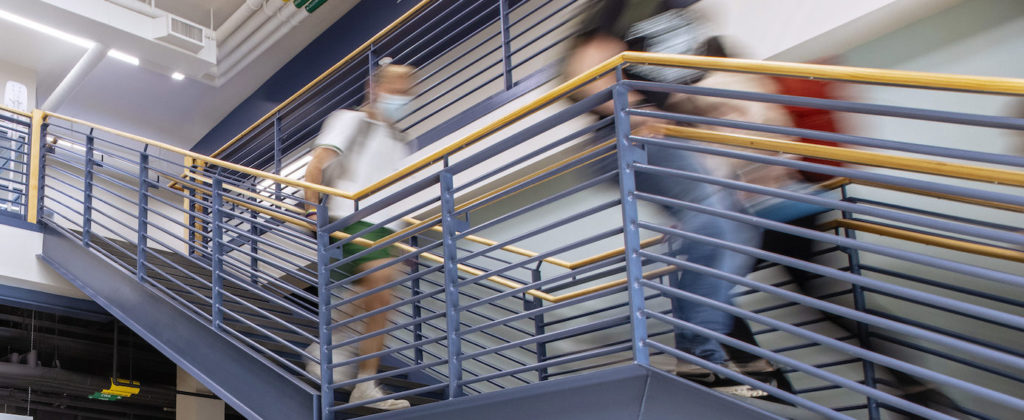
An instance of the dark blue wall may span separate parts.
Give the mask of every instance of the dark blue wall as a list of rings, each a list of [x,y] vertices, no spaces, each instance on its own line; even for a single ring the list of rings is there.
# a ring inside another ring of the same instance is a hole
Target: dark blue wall
[[[346,13],[279,70],[204,136],[191,150],[203,154],[212,153],[271,110],[405,13],[420,2],[416,0],[363,0]]]

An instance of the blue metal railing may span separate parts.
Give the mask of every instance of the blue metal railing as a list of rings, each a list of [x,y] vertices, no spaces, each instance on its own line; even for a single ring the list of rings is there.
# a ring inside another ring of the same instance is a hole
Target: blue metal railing
[[[29,172],[31,125],[31,117],[0,109],[0,214],[22,220],[26,218],[28,206]]]
[[[381,58],[390,57],[397,63],[410,64],[420,69],[411,111],[398,125],[417,147],[425,147],[454,133],[464,126],[450,123],[455,115],[471,120],[479,118],[522,94],[555,78],[558,70],[549,65],[567,48],[576,26],[569,24],[580,15],[589,0],[502,0],[497,2],[476,0],[429,0],[421,3],[403,24],[382,33],[327,72],[300,94],[286,102],[212,155],[228,161],[278,174],[301,157],[303,147],[315,137],[323,120],[335,109],[359,107],[370,75]]]
[[[659,62],[657,57],[639,55],[630,61],[612,62],[515,111],[507,120],[481,129],[448,148],[420,160],[392,182],[348,194],[360,209],[342,220],[319,220],[316,225],[300,217],[306,203],[302,183],[197,155],[67,117],[49,114],[43,133],[56,139],[45,155],[43,185],[44,222],[110,259],[145,285],[263,357],[269,367],[320,393],[323,413],[339,413],[377,401],[346,403],[344,391],[359,382],[416,376],[419,387],[394,389],[390,397],[459,398],[632,363],[671,372],[679,362],[697,365],[814,414],[832,418],[882,418],[894,414],[938,418],[1003,418],[1024,408],[1018,384],[1024,382],[1022,269],[1024,228],[1014,216],[1024,209],[1024,159],[973,148],[920,145],[903,140],[837,133],[631,107],[624,98],[630,90],[656,90],[706,97],[817,107],[881,118],[892,116],[988,129],[1024,129],[1021,119],[703,87],[620,80],[612,87],[569,105],[559,100],[595,77],[638,62]],[[663,164],[650,150],[704,159],[731,159],[766,167],[795,169],[839,177],[813,193]],[[649,189],[645,176],[701,184],[752,203],[765,199],[818,206],[818,220],[801,225]],[[737,368],[713,363],[679,350],[672,339],[685,331],[722,343],[731,357],[742,352],[771,361],[792,387],[775,387]],[[805,255],[788,254],[757,243],[722,239],[715,234],[686,228],[673,214],[696,215],[814,241],[814,249]],[[680,307],[717,309],[750,326],[753,342],[675,314]],[[679,249],[719,250],[762,262],[739,274],[702,265]],[[730,302],[676,288],[686,272],[699,272],[733,288]],[[769,71],[743,61],[677,57],[665,65]],[[396,258],[363,273],[339,273],[341,266],[376,250],[387,250]],[[773,65],[771,71],[863,82],[842,69]],[[368,377],[343,377],[339,372],[375,356],[394,366]],[[336,359],[345,349],[380,335],[386,344],[380,352]],[[350,310],[364,298],[377,293],[391,294],[391,304],[367,313]],[[396,279],[370,291],[360,286],[361,278],[391,269]],[[366,232],[397,222],[406,227],[387,237],[366,243]],[[378,313],[390,313],[386,328],[367,333],[360,324]],[[665,120],[655,131],[634,131],[632,116]],[[849,162],[848,166],[830,166],[793,159],[792,153]],[[786,135],[835,141],[851,147],[805,146]],[[613,117],[592,117],[595,107],[612,100],[617,109]],[[374,225],[350,236],[339,229],[365,219]],[[985,92],[986,79],[962,78],[973,82],[960,90]],[[358,242],[370,249],[343,256],[342,245]],[[1023,81],[1002,81],[1008,92],[1024,91]],[[922,398],[921,388],[943,398]],[[903,89],[895,77],[887,89]],[[160,181],[174,177],[176,189]]]

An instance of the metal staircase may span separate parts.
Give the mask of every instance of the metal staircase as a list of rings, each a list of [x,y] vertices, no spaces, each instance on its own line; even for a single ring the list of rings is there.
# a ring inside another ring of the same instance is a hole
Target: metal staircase
[[[31,117],[31,150],[26,219],[45,225],[45,261],[241,413],[251,418],[508,418],[553,415],[568,418],[665,418],[683,413],[731,418],[999,418],[1024,409],[1016,384],[1024,382],[1024,356],[1014,345],[1024,333],[1022,226],[1010,216],[1024,211],[1024,159],[969,147],[946,147],[630,107],[625,95],[633,89],[827,109],[881,118],[900,117],[975,129],[1024,129],[1022,119],[704,87],[617,80],[614,86],[577,101],[564,100],[580,87],[632,65],[655,65],[827,79],[919,89],[950,89],[977,95],[1024,94],[1024,81],[626,52],[495,119],[484,116],[550,80],[554,69],[545,62],[565,50],[572,33],[556,31],[577,16],[581,2],[503,1],[494,10],[466,9],[454,2],[425,2],[392,33],[383,33],[219,151],[205,156],[63,115],[38,111]],[[343,191],[301,183],[303,149],[328,111],[357,103],[371,57],[400,56],[433,37],[446,42],[411,60],[423,69],[423,94],[401,128],[425,145],[443,139],[445,147],[416,155],[402,171],[361,191]],[[332,349],[367,339],[363,335],[332,343],[332,334],[366,317],[331,317],[334,310],[376,291],[393,295],[384,351],[374,354],[389,366],[374,377],[335,381],[330,373],[359,360],[332,360]],[[682,183],[697,181],[752,196],[822,207],[817,224],[797,226],[740,211],[727,211],[639,190],[636,173],[653,173]],[[836,176],[812,193],[690,172],[649,163],[652,146]],[[680,230],[666,210],[680,208],[817,241],[819,253],[807,260]],[[671,335],[684,329],[772,361],[794,386],[780,387],[674,349]],[[364,291],[353,285],[360,275],[332,277],[332,272],[354,257],[327,243],[327,237],[391,251],[399,278],[380,290]],[[682,240],[761,258],[760,269],[748,276],[731,275],[691,263],[673,250]],[[694,363],[785,403],[732,398],[670,375],[678,361]],[[713,306],[752,326],[754,343],[671,317],[673,304]],[[342,220],[314,224],[302,216],[303,188],[356,201],[358,211]],[[703,271],[735,287],[731,306],[668,286],[681,270]],[[346,388],[373,379],[417,407],[384,414],[347,399]],[[341,227],[376,215],[408,227],[375,242],[339,232]],[[468,54],[461,46],[495,63],[465,66],[469,76],[453,79],[446,70]],[[631,130],[630,115],[670,121],[654,132]],[[782,265],[806,270],[816,280],[802,284],[784,276]],[[792,159],[790,154],[848,163],[838,167]],[[615,116],[596,118],[590,111],[613,100]],[[833,141],[850,147],[810,145],[793,140],[802,137]],[[545,41],[511,48],[518,35]],[[486,124],[467,133],[458,130],[483,117]],[[535,70],[516,79],[516,67]]]

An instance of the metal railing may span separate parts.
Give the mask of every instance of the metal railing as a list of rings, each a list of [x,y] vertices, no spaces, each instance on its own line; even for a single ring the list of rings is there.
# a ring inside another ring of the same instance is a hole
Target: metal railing
[[[302,148],[315,137],[323,120],[335,109],[358,107],[362,103],[365,87],[381,58],[390,57],[397,63],[413,65],[418,68],[412,111],[397,126],[419,147],[424,147],[454,133],[464,125],[451,123],[458,114],[460,121],[473,121],[529,90],[556,78],[558,71],[551,64],[567,49],[576,27],[572,22],[578,18],[589,0],[423,0],[404,15],[215,151],[210,156],[279,174],[301,156]]]
[[[632,363],[666,371],[688,362],[764,392],[796,408],[831,418],[876,418],[906,414],[932,418],[1003,418],[1024,408],[1018,385],[1024,381],[1022,264],[1024,237],[1018,216],[1024,205],[1024,158],[973,148],[802,129],[785,126],[629,107],[627,92],[652,90],[689,95],[818,108],[876,118],[894,116],[975,130],[1024,129],[1024,119],[706,87],[619,80],[613,87],[569,105],[559,100],[600,76],[634,65],[674,66],[885,85],[885,89],[925,88],[957,91],[959,95],[1024,94],[1024,81],[629,52],[561,85],[515,111],[360,191],[340,191],[248,168],[49,112],[38,134],[55,136],[42,164],[44,222],[81,241],[228,337],[262,354],[270,367],[323,395],[323,412],[336,413],[374,402],[345,403],[332,397],[358,382],[421,374],[418,387],[399,389],[389,397],[457,398]],[[663,164],[662,154],[703,159],[716,157],[831,175],[841,179],[817,189],[785,189]],[[739,207],[729,208],[650,188],[650,178],[707,186],[756,203],[817,206],[820,220],[809,225],[786,223]],[[689,333],[722,343],[730,354],[742,351],[774,362],[793,387],[777,387],[677,349],[672,336]],[[678,218],[695,217],[814,241],[815,252],[798,257],[686,227]],[[355,201],[359,210],[344,219],[311,222],[302,217],[304,202],[303,188]],[[692,321],[676,311],[695,308],[724,312],[751,326],[754,343]],[[762,261],[751,275],[706,267],[680,249],[726,252]],[[732,286],[732,303],[680,288],[682,276],[696,272]],[[399,361],[399,365],[368,378],[334,377],[369,356]],[[338,273],[348,263],[376,250],[388,250],[395,259],[363,273]],[[365,315],[347,311],[352,303],[382,291],[394,296],[391,305]],[[336,360],[335,352],[384,334],[383,352]],[[394,270],[395,280],[371,291],[359,287],[359,280],[381,270]],[[391,311],[388,327],[365,335],[358,324],[374,313]],[[669,123],[632,131],[630,117],[656,118]],[[364,239],[369,230],[393,224],[404,225],[383,239]],[[614,117],[593,117],[590,111],[609,100],[616,104]],[[792,154],[848,163],[838,167],[792,159]],[[799,137],[835,141],[848,147],[812,145],[792,140]],[[361,219],[374,226],[349,234],[340,230]],[[352,256],[341,253],[347,242],[370,248]],[[164,185],[159,178],[176,178],[178,190]]]
[[[0,107],[0,214],[22,220],[26,220],[28,205],[29,175],[31,124],[31,115],[11,109]]]

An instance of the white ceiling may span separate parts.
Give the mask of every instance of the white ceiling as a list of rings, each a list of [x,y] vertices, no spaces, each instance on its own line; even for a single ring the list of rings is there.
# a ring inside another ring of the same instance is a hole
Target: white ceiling
[[[230,80],[218,87],[187,78],[181,81],[172,80],[165,70],[154,71],[146,67],[145,51],[136,52],[144,64],[137,67],[108,57],[84,80],[80,86],[56,112],[186,148],[190,147],[290,59],[360,0],[333,0],[326,3],[269,48]],[[0,19],[0,60],[36,72],[36,105],[42,104],[64,78],[85,52],[84,48],[4,20]],[[156,0],[156,7],[208,27],[212,7],[215,26],[221,25],[245,0]],[[41,0],[0,0],[0,10],[12,10],[11,2]],[[368,38],[371,34],[359,34]]]

